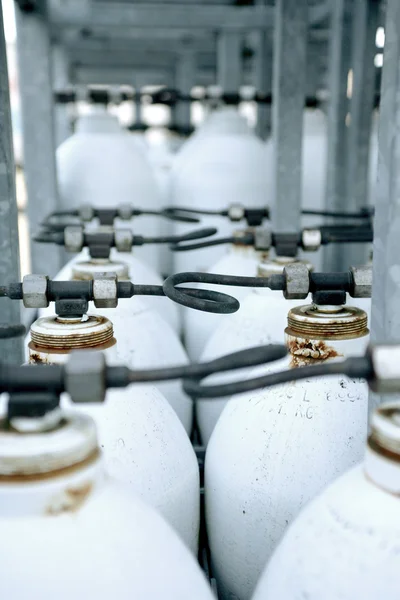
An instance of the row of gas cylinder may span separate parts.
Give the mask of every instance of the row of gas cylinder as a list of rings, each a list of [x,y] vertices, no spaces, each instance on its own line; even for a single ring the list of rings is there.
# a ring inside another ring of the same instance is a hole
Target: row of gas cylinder
[[[205,599],[213,597],[194,559],[199,547],[200,487],[198,463],[190,438],[196,423],[196,434],[207,448],[205,464],[205,516],[212,570],[220,600],[375,598],[380,593],[390,600],[399,597],[398,510],[400,439],[400,407],[395,404],[374,414],[364,465],[368,417],[368,390],[365,381],[333,376],[300,381],[234,397],[229,402],[217,398],[193,402],[175,382],[140,385],[109,392],[106,405],[72,406],[67,396],[62,399],[62,412],[29,425],[21,418],[4,425],[0,442],[0,472],[6,496],[1,526],[7,551],[3,553],[2,584],[5,597],[24,597],[30,589],[40,590],[40,598],[128,598]],[[72,350],[89,348],[106,352],[108,364],[124,364],[132,368],[159,367],[212,358],[261,344],[286,342],[289,354],[272,369],[293,368],[365,353],[369,335],[370,299],[358,299],[342,306],[284,299],[281,292],[237,287],[229,291],[242,302],[239,311],[232,315],[209,314],[187,309],[183,314],[165,297],[123,299],[118,307],[90,308],[88,316],[56,315],[50,305],[33,324],[26,343],[28,363],[63,364]],[[224,208],[234,201],[250,206],[273,206],[271,143],[265,147],[231,108],[215,112],[175,157],[168,187],[177,205],[206,209]],[[162,204],[148,158],[107,113],[96,113],[79,121],[76,133],[58,151],[60,190],[65,209],[91,202],[98,207],[127,202],[155,210]],[[229,251],[212,248],[178,256],[172,270],[266,277],[301,259],[269,256],[250,247],[235,246]],[[143,284],[161,284],[162,253],[146,247],[134,254],[113,253],[109,259],[97,259],[83,253],[73,258],[57,275],[56,280],[91,280],[101,272]],[[306,137],[319,161],[324,164],[323,114],[306,113]],[[308,208],[321,208],[322,186],[314,158],[304,179]],[[159,226],[151,216],[138,218],[133,227],[139,234],[155,235]],[[211,376],[209,382],[235,380],[239,373]],[[216,218],[211,222],[225,235],[232,228]],[[258,367],[252,374],[263,374],[272,367]],[[239,372],[241,380],[251,375],[248,369]],[[181,326],[189,357],[180,339]],[[27,576],[22,580],[19,562]]]

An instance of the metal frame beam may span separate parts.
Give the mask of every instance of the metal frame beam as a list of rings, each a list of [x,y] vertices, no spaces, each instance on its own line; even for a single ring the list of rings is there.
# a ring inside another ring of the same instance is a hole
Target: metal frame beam
[[[2,7],[0,2],[0,218],[0,277],[1,285],[6,285],[15,281],[19,281],[20,275],[18,225],[18,217],[16,200],[15,177],[15,169],[13,151],[11,115],[5,39],[4,34]],[[21,340],[1,340],[0,349],[0,359],[2,363],[19,364],[23,363],[23,345]],[[1,322],[13,325],[21,323],[20,303],[11,301],[7,298],[1,298]]]
[[[272,216],[275,232],[298,232],[300,222],[301,192],[302,138],[306,79],[307,32],[307,0],[277,0],[275,9],[276,13],[275,29],[273,73],[273,131],[275,151],[275,205]]]
[[[242,35],[236,31],[224,31],[219,34],[217,42],[217,83],[226,92],[237,92],[242,82]]]
[[[350,124],[348,137],[347,186],[348,210],[357,210],[367,205],[369,193],[369,156],[375,89],[375,74],[374,57],[376,53],[375,37],[378,24],[378,10],[379,6],[377,0],[355,0],[353,20],[352,51],[352,71],[353,75],[352,90],[352,95],[350,103]],[[343,266],[365,264],[368,257],[368,247],[364,245],[349,245],[346,256],[349,263]]]
[[[51,49],[52,53],[52,63],[53,87],[55,91],[65,89],[70,85],[69,66],[69,61],[66,50],[64,47],[58,44],[53,44]],[[68,106],[61,104],[54,104],[55,138],[56,148],[72,134],[70,119],[68,112]]]
[[[259,92],[268,93],[272,91],[272,41],[270,32],[264,31],[258,31],[257,47],[253,65],[254,71],[254,86]],[[267,138],[271,131],[271,106],[261,104],[257,106],[257,119],[256,130],[259,136],[263,139]]]
[[[55,151],[55,136],[51,68],[50,38],[44,12],[44,2],[42,2],[42,12],[24,13],[16,6],[19,77],[21,97],[23,128],[24,162],[28,199],[27,211],[29,219],[30,230],[33,234],[41,221],[58,206]],[[43,245],[31,243],[31,257],[32,271],[54,276],[60,268],[60,253],[57,249],[51,252]]]
[[[183,49],[177,60],[175,75],[175,87],[184,94],[190,94],[191,90],[194,86],[196,82],[196,70],[197,66],[196,55],[193,49],[189,46]],[[191,107],[190,103],[184,103],[180,102],[174,107],[173,114],[174,121],[176,125],[186,128],[189,128],[191,123]]]
[[[346,15],[348,0],[335,0],[331,21],[331,32],[329,54],[328,87],[329,92],[328,109],[328,135],[326,188],[325,205],[328,210],[347,211],[347,193],[346,176],[347,154],[347,141],[348,129],[346,125],[346,116],[348,112],[349,104],[347,96],[347,83],[351,54],[349,42],[351,31],[351,27]],[[326,247],[324,254],[324,270],[341,271],[344,267],[344,246],[338,244]]]
[[[132,4],[120,2],[106,2],[96,3],[91,0],[49,0],[49,15],[51,23],[59,27],[76,26],[94,28],[101,26],[121,28],[141,28],[154,29],[158,28],[205,29],[219,30],[224,29],[246,30],[264,28],[268,26],[272,27],[274,23],[274,8],[270,6],[238,7],[230,6],[196,4],[184,5],[138,3]],[[329,16],[331,3],[328,1],[321,5],[310,7],[309,16],[309,24],[318,24]]]
[[[399,264],[400,248],[400,180],[398,167],[400,161],[400,4],[397,0],[387,0],[386,31],[382,77],[379,134],[378,176],[374,233],[373,285],[372,302],[372,315],[371,332],[373,341],[387,343],[394,342],[398,343],[400,339],[400,268]],[[386,399],[372,396],[370,406]]]

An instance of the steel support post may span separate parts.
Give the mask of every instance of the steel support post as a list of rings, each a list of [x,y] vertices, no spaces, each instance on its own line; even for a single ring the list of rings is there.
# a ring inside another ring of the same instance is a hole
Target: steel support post
[[[53,88],[55,91],[67,89],[70,84],[69,73],[69,62],[65,48],[59,44],[53,44],[51,48],[52,52],[52,62]],[[54,103],[55,140],[56,148],[69,137],[72,133],[70,118],[68,112],[68,106],[64,104],[60,104]]]
[[[55,136],[51,68],[51,57],[50,38],[44,11],[44,2],[37,2],[35,12],[23,12],[16,6],[19,75],[22,109],[24,152],[24,168],[27,186],[28,202],[27,209],[31,234],[36,231],[40,222],[52,211],[58,207],[55,152]],[[60,253],[56,250],[49,251],[46,246],[32,243],[31,248],[32,272],[48,274],[53,277],[60,268]]]
[[[368,205],[369,187],[369,153],[375,90],[375,72],[374,57],[376,53],[375,39],[378,22],[378,0],[355,0],[353,18],[352,47],[352,94],[350,102],[350,122],[348,138],[347,169],[347,186],[348,210],[356,210]],[[365,264],[368,258],[368,245],[349,245],[345,249],[345,269],[352,265]]]
[[[135,98],[134,102],[135,108],[135,123],[138,128],[142,127],[143,123],[142,99],[141,96],[141,89],[137,84],[135,80],[134,90],[135,88]]]
[[[224,31],[219,34],[217,45],[217,84],[222,87],[224,92],[238,92],[242,82],[242,37],[239,31]]]
[[[386,34],[382,75],[379,133],[378,140],[379,149],[378,166],[378,178],[376,194],[376,207],[374,227],[374,243],[372,313],[371,333],[373,342],[400,343],[400,174],[398,166],[400,162],[400,3],[396,0],[388,0],[385,33]],[[371,398],[371,404],[385,398]]]
[[[254,70],[254,83],[256,90],[262,93],[270,93],[272,89],[272,32],[268,31],[261,31],[257,33],[257,52],[255,57]],[[257,119],[256,132],[262,139],[266,139],[271,134],[271,105],[259,104],[257,107]]]
[[[195,83],[196,67],[196,56],[191,48],[185,48],[178,57],[175,75],[175,88],[185,95],[189,95]],[[175,124],[183,128],[189,129],[191,122],[191,104],[188,102],[179,102],[174,109],[174,118]]]
[[[346,10],[349,0],[335,0],[332,6],[330,35],[328,85],[329,94],[328,109],[328,128],[327,171],[325,204],[327,209],[340,211],[347,210],[347,187],[346,183],[347,143],[348,128],[345,123],[349,108],[349,102],[347,96],[347,86],[351,52],[350,43],[351,29],[350,24],[346,17]],[[324,269],[328,271],[341,271],[344,266],[344,249],[342,244],[326,246],[324,254]]]
[[[301,193],[301,178],[303,115],[305,98],[306,74],[307,24],[307,0],[277,0],[275,10],[275,31],[273,69],[273,120],[272,124],[275,147],[275,168],[274,172],[276,193],[273,220],[274,230],[280,232],[293,232],[298,231],[300,223]]]
[[[15,177],[15,169],[13,152],[12,129],[6,51],[3,22],[2,7],[0,2],[0,277],[1,285],[5,285],[18,280],[20,275],[18,225],[18,216],[16,200]],[[21,340],[0,340],[0,363],[10,363],[21,364],[23,360],[23,345]],[[7,298],[1,298],[1,323],[17,324],[21,323],[20,308],[20,303],[11,301]]]

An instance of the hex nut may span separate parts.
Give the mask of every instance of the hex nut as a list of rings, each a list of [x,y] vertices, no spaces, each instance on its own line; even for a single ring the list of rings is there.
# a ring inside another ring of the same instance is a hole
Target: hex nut
[[[320,229],[304,229],[302,233],[302,244],[303,250],[308,251],[317,251],[320,247],[322,238]]]
[[[85,204],[80,207],[79,212],[80,217],[82,221],[86,222],[90,222],[94,217],[94,211],[93,207],[88,204]]]
[[[237,222],[242,220],[243,219],[245,215],[245,211],[244,207],[240,204],[231,204],[229,207],[228,211],[228,215],[231,221]]]
[[[131,205],[127,204],[120,204],[118,208],[118,215],[121,220],[130,220],[132,217],[132,209]]]
[[[105,393],[106,389],[105,382],[106,364],[104,355],[102,352],[90,350],[80,350],[78,351],[72,351],[64,368],[65,378],[65,387],[73,402],[80,403],[86,403],[103,402],[105,398]]]
[[[286,280],[286,288],[283,293],[286,299],[305,299],[309,293],[310,284],[309,277],[309,270],[304,263],[295,263],[286,265],[284,269],[284,273]]]
[[[353,278],[353,289],[350,294],[354,298],[370,298],[372,291],[372,266],[360,266],[358,267],[352,267],[350,268]]]
[[[64,231],[64,241],[65,249],[69,252],[77,253],[81,251],[83,247],[84,243],[84,232],[83,227],[79,226],[67,226]]]
[[[47,296],[48,277],[44,275],[38,275],[33,274],[24,276],[22,283],[23,301],[24,306],[28,308],[44,308],[48,306],[49,302]]]
[[[114,232],[115,245],[116,249],[120,252],[131,252],[132,248],[133,240],[133,235],[131,230],[118,228]]]
[[[117,283],[117,274],[106,275],[96,274],[93,280],[93,300],[96,308],[114,308],[118,306]]]
[[[272,232],[271,228],[263,226],[265,227],[256,227],[254,230],[254,241],[255,249],[259,251],[267,251],[271,249],[272,243]]]

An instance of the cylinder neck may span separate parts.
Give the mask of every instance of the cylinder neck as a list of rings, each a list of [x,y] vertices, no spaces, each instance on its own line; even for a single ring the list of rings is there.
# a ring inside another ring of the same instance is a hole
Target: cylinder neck
[[[116,275],[119,280],[129,280],[129,268],[127,264],[119,261],[112,261],[108,259],[91,259],[88,261],[81,261],[72,265],[72,276],[73,280],[92,280],[95,276],[104,275]]]
[[[108,319],[100,315],[85,315],[82,319],[78,318],[43,317],[34,322],[30,329],[31,341],[29,345],[29,362],[43,364],[63,363],[70,351],[78,349],[88,349],[105,350],[115,344],[115,339],[113,335],[113,325]]]
[[[105,133],[108,134],[112,133],[117,134],[121,134],[122,130],[117,117],[109,114],[104,111],[81,116],[79,118],[76,125],[76,132],[79,133],[101,134]]]
[[[395,401],[386,404],[376,409],[372,416],[368,441],[364,468],[367,477],[376,485],[386,491],[399,495],[400,493],[400,401]]]
[[[262,260],[258,266],[257,273],[257,277],[268,277],[275,274],[282,274],[285,267],[290,264],[297,263],[306,265],[309,270],[313,272],[313,265],[307,261],[303,261],[292,257],[275,257],[270,259],[267,254],[267,260]]]
[[[335,340],[351,339],[361,337],[368,334],[367,321],[367,314],[362,310],[354,307],[342,306],[318,306],[313,304],[296,307],[291,309],[288,314],[288,326],[285,332],[290,336],[310,339]]]
[[[95,486],[103,480],[103,469],[97,441],[96,428],[93,420],[85,415],[69,413],[64,415],[44,430],[41,426],[20,432],[17,424],[0,421],[0,518],[23,516],[54,516],[59,514],[77,512],[88,500]]]

